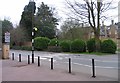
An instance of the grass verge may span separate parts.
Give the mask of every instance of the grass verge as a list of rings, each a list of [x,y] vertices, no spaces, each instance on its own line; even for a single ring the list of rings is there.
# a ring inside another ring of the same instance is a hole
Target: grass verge
[[[89,53],[89,52],[78,53],[66,52],[64,53],[73,54],[86,54],[90,55],[88,54],[92,55],[96,55],[100,56],[105,55],[113,55],[109,53],[106,53],[97,52],[93,52]]]

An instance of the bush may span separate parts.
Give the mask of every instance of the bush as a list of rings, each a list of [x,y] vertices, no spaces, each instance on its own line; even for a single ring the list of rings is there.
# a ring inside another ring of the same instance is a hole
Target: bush
[[[25,50],[30,51],[32,50],[32,46],[23,46],[22,45],[21,50]]]
[[[12,46],[11,50],[12,49],[16,50],[20,50],[23,49],[19,46]]]
[[[55,45],[59,46],[59,40],[55,38],[51,40],[50,39],[49,46],[57,46]]]
[[[88,40],[87,43],[87,49],[89,53],[92,52],[96,52],[96,46],[95,42],[96,44],[95,38],[92,38]],[[101,40],[99,40],[100,44],[100,48],[101,46]],[[98,51],[100,52],[101,51],[101,47]]]
[[[17,50],[24,50],[31,51],[32,49],[32,47],[30,46],[12,46],[11,50],[12,49]]]
[[[86,50],[86,46],[84,41],[82,40],[77,40],[79,39],[75,40],[71,43],[71,52],[85,52]]]
[[[91,38],[93,39],[89,39],[87,42],[87,48],[88,52],[95,52],[96,51],[95,38]]]
[[[35,49],[39,50],[43,50],[47,49],[49,41],[50,41],[50,39],[45,37],[37,37],[33,40],[35,40],[34,43],[34,45]]]
[[[109,39],[108,40],[104,40],[101,45],[101,51],[104,53],[113,53],[114,54],[116,52],[117,48],[117,46],[115,42]]]
[[[63,52],[70,52],[71,41],[64,41],[60,42],[60,45]]]
[[[59,46],[48,46],[48,51],[51,52],[62,52],[61,47]]]

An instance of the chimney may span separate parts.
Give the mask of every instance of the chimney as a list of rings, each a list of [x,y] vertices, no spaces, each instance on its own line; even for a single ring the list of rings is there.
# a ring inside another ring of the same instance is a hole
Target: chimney
[[[104,21],[102,21],[102,26],[104,26]]]
[[[112,25],[114,25],[114,20],[111,20]]]
[[[34,2],[34,0],[29,0],[29,2]]]

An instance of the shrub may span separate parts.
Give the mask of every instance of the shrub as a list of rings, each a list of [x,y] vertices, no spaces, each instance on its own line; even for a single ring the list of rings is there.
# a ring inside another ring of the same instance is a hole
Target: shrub
[[[92,38],[88,40],[87,43],[87,48],[88,52],[95,52],[96,51],[95,38]]]
[[[95,38],[92,38],[88,40],[87,43],[87,48],[88,52],[96,52],[96,46],[95,42],[96,44]],[[100,44],[100,48],[101,46],[101,40],[99,40]],[[101,47],[100,49],[97,51],[101,51]]]
[[[30,46],[12,46],[11,50],[12,49],[17,50],[24,50],[31,51],[32,49],[32,47]]]
[[[35,40],[34,43],[34,45],[35,49],[39,50],[43,50],[47,49],[49,41],[50,41],[50,39],[45,37],[37,37],[33,40]]]
[[[86,46],[84,41],[83,40],[79,40],[78,39],[74,40],[71,44],[71,52],[85,52],[86,50]]]
[[[114,54],[116,52],[117,48],[117,46],[115,42],[109,39],[108,40],[104,40],[101,45],[101,51],[104,53],[113,53]]]
[[[30,46],[23,46],[22,45],[21,50],[25,50],[30,51],[32,50],[32,47]]]
[[[55,38],[51,40],[50,39],[49,46],[57,46],[55,45],[59,46],[59,40]]]
[[[60,46],[48,46],[48,51],[51,52],[61,52],[62,51]]]
[[[20,50],[23,49],[19,46],[12,46],[11,50],[12,49],[16,50]]]
[[[70,52],[71,41],[64,41],[60,42],[60,45],[63,52]]]

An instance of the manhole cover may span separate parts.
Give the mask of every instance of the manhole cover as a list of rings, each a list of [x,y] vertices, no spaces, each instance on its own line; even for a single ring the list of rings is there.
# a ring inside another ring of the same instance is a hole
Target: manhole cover
[[[23,67],[28,65],[14,65],[16,66],[12,66],[15,67]]]

